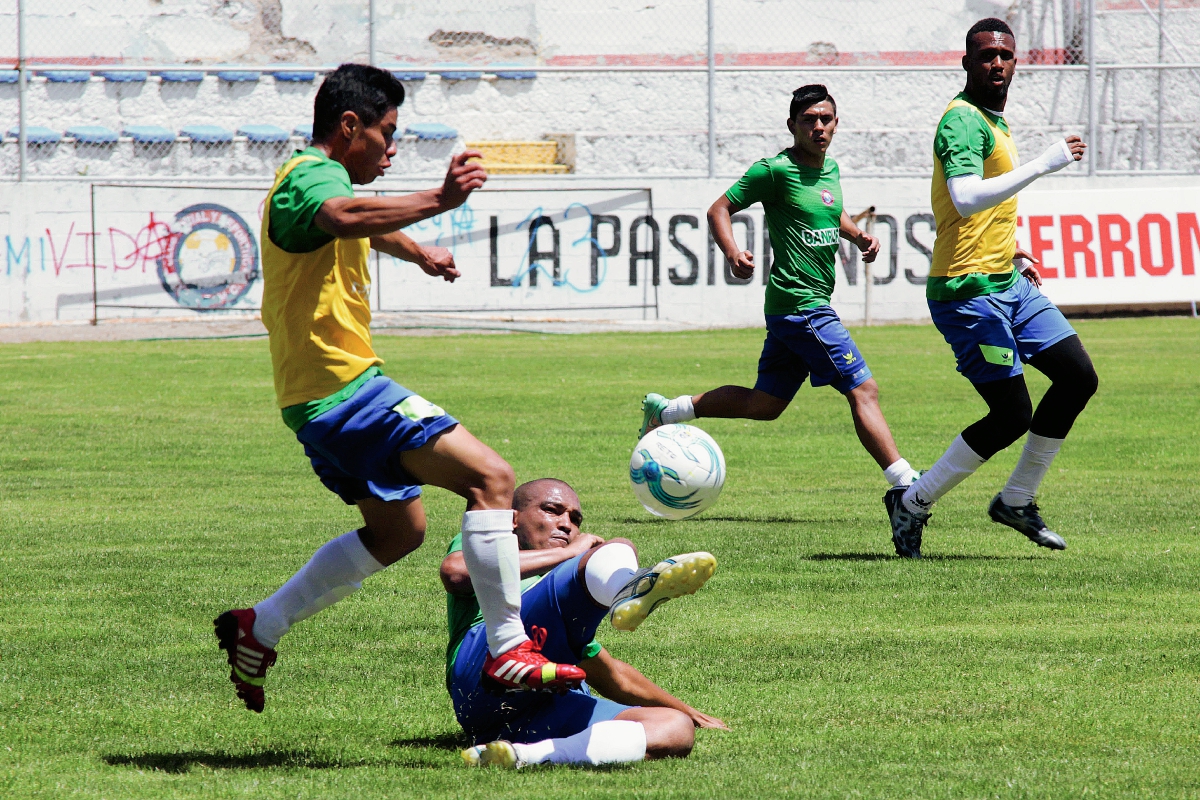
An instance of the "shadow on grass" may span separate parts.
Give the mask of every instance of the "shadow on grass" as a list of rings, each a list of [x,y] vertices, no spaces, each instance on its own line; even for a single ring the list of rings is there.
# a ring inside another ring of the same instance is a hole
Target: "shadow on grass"
[[[170,753],[147,753],[135,755],[114,754],[101,757],[105,762],[113,766],[127,766],[170,773],[186,773],[195,765],[216,769],[304,768],[309,769],[333,769],[363,766],[367,763],[360,760],[350,761],[332,760],[315,756],[305,751],[279,751],[267,750],[262,752],[242,754],[194,751]]]
[[[425,749],[425,748],[457,752],[472,745],[463,732],[449,732],[432,736],[397,739],[391,742],[389,746],[404,748]]]
[[[819,553],[804,557],[804,560],[817,561],[899,561],[904,560],[892,554],[878,553]],[[926,561],[1005,561],[1028,560],[1036,556],[1013,556],[950,554],[938,555],[924,555],[921,560]]]

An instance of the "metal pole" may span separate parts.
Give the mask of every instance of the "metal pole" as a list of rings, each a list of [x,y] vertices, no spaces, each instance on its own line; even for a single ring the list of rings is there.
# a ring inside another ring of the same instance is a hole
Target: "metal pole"
[[[1096,88],[1095,29],[1096,17],[1095,8],[1096,0],[1087,0],[1087,11],[1088,15],[1086,51],[1087,63],[1088,119],[1088,143],[1093,151],[1088,160],[1087,171],[1089,176],[1095,176],[1098,162],[1100,158],[1100,145],[1098,119],[1098,101]]]
[[[872,325],[871,305],[873,278],[871,274],[871,264],[865,261],[863,262],[864,272],[864,326],[868,327]],[[865,231],[868,235],[874,235],[875,220],[874,205],[868,212],[866,220]]]
[[[1163,114],[1164,72],[1160,67],[1157,71],[1157,131],[1156,154],[1156,165],[1158,169],[1163,169]],[[1162,65],[1164,61],[1165,30],[1164,25],[1164,6],[1165,0],[1159,0],[1158,27],[1159,38],[1158,43],[1158,64]]]
[[[715,100],[715,57],[714,34],[714,0],[707,0],[707,93],[708,115],[708,164],[707,173],[709,178],[715,178],[716,162]]]
[[[18,173],[19,181],[24,182],[26,178],[27,148],[26,112],[27,90],[27,76],[25,42],[25,9],[24,0],[17,0],[18,96],[18,148],[19,166]]]
[[[377,62],[376,53],[376,7],[375,0],[368,0],[368,10],[369,18],[368,22],[369,36],[369,45],[368,60],[370,65],[376,66]]]

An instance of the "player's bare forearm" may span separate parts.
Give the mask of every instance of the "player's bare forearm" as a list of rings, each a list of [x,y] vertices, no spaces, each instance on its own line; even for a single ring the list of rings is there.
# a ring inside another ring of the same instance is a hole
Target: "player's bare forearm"
[[[337,238],[348,239],[383,236],[420,221],[444,212],[449,208],[443,200],[441,190],[430,190],[403,196],[365,197],[360,198],[340,197],[327,199],[314,216],[313,224],[322,231]]]
[[[859,248],[863,255],[863,260],[868,263],[873,262],[878,254],[880,245],[877,238],[859,229],[847,212],[843,209],[840,219],[840,236],[849,241]]]
[[[732,228],[731,216],[740,210],[723,195],[711,205],[707,215],[710,228],[715,242],[727,259],[733,261],[740,250],[737,245]]]
[[[416,264],[425,263],[428,259],[424,249],[412,239],[400,231],[396,231],[392,233],[369,237],[372,248],[378,251],[402,260]]]
[[[632,665],[615,658],[603,648],[597,656],[580,662],[580,667],[587,673],[587,683],[603,696],[613,701],[627,705],[649,706],[674,708],[695,719],[704,715],[655,684]]]
[[[586,551],[591,547],[603,543],[603,539],[590,535],[581,535],[571,546],[550,548],[537,550],[522,550],[519,554],[521,579],[544,574],[556,566]],[[444,587],[448,593],[456,595],[469,595],[473,593],[473,588],[462,551],[457,551],[445,557],[440,568],[440,576]]]

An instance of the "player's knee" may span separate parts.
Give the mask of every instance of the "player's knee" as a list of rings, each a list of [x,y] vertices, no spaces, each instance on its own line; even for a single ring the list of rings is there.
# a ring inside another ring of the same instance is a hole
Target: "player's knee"
[[[1072,387],[1081,400],[1083,405],[1098,391],[1099,381],[1098,376],[1090,361],[1085,365],[1083,365]]]
[[[687,715],[674,709],[658,709],[657,718],[651,723],[645,723],[647,736],[647,757],[651,759],[688,757],[694,747],[695,729],[693,722]]]
[[[506,503],[510,504],[515,486],[515,474],[510,464],[496,453],[490,452],[489,456],[478,465],[470,497],[476,504],[488,507],[500,508]]]
[[[866,406],[877,406],[879,399],[879,392],[878,385],[873,378],[869,378],[868,380],[846,393],[847,400],[853,407]]]
[[[788,401],[761,392],[754,398],[749,410],[749,418],[760,421],[772,421],[778,419],[786,409],[788,405]]]

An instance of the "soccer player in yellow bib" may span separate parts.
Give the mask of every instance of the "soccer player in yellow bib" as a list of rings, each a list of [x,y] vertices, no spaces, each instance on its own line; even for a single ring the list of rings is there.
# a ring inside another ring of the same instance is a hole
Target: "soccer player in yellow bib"
[[[1014,33],[1004,21],[991,18],[978,21],[967,33],[963,67],[967,74],[966,88],[948,105],[935,133],[932,202],[936,223],[936,240],[926,294],[933,321],[955,352],[959,371],[970,381],[989,407],[988,415],[962,431],[942,457],[909,488],[892,490],[885,496],[898,552],[902,545],[910,557],[920,557],[921,534],[933,504],[995,454],[1029,432],[1014,472],[987,508],[992,520],[1012,527],[1040,546],[1062,551],[1066,542],[1046,526],[1034,498],[1037,491],[1073,423],[1097,388],[1097,376],[1078,336],[1055,305],[1039,291],[1040,277],[1029,255],[1016,249],[1017,193],[1040,176],[1055,172],[1081,159],[1086,145],[1075,135],[1055,143],[1040,157],[1022,166],[1003,114],[1016,62]],[[1034,412],[1022,371],[1026,362],[1053,381]]]
[[[442,187],[405,196],[356,198],[351,184],[370,184],[390,166],[404,86],[388,72],[364,65],[345,64],[325,78],[314,101],[313,145],[290,159],[279,170],[263,208],[263,321],[269,332],[275,389],[284,422],[296,435],[322,484],[361,511],[364,525],[327,542],[278,591],[251,608],[229,610],[214,620],[219,646],[226,651],[236,692],[250,710],[263,711],[265,675],[277,658],[275,646],[291,626],[355,592],[367,578],[416,549],[423,541],[427,522],[420,498],[422,483],[449,489],[467,500],[462,526],[463,555],[486,626],[488,651],[482,667],[484,683],[493,689],[570,689],[586,677],[578,666],[549,663],[526,633],[520,614],[520,564],[512,507],[514,475],[510,466],[442,409],[383,375],[370,337],[369,252],[372,248],[415,264],[428,274],[451,282],[460,275],[448,249],[421,247],[399,229],[462,205],[488,177],[471,150],[454,156]]]

